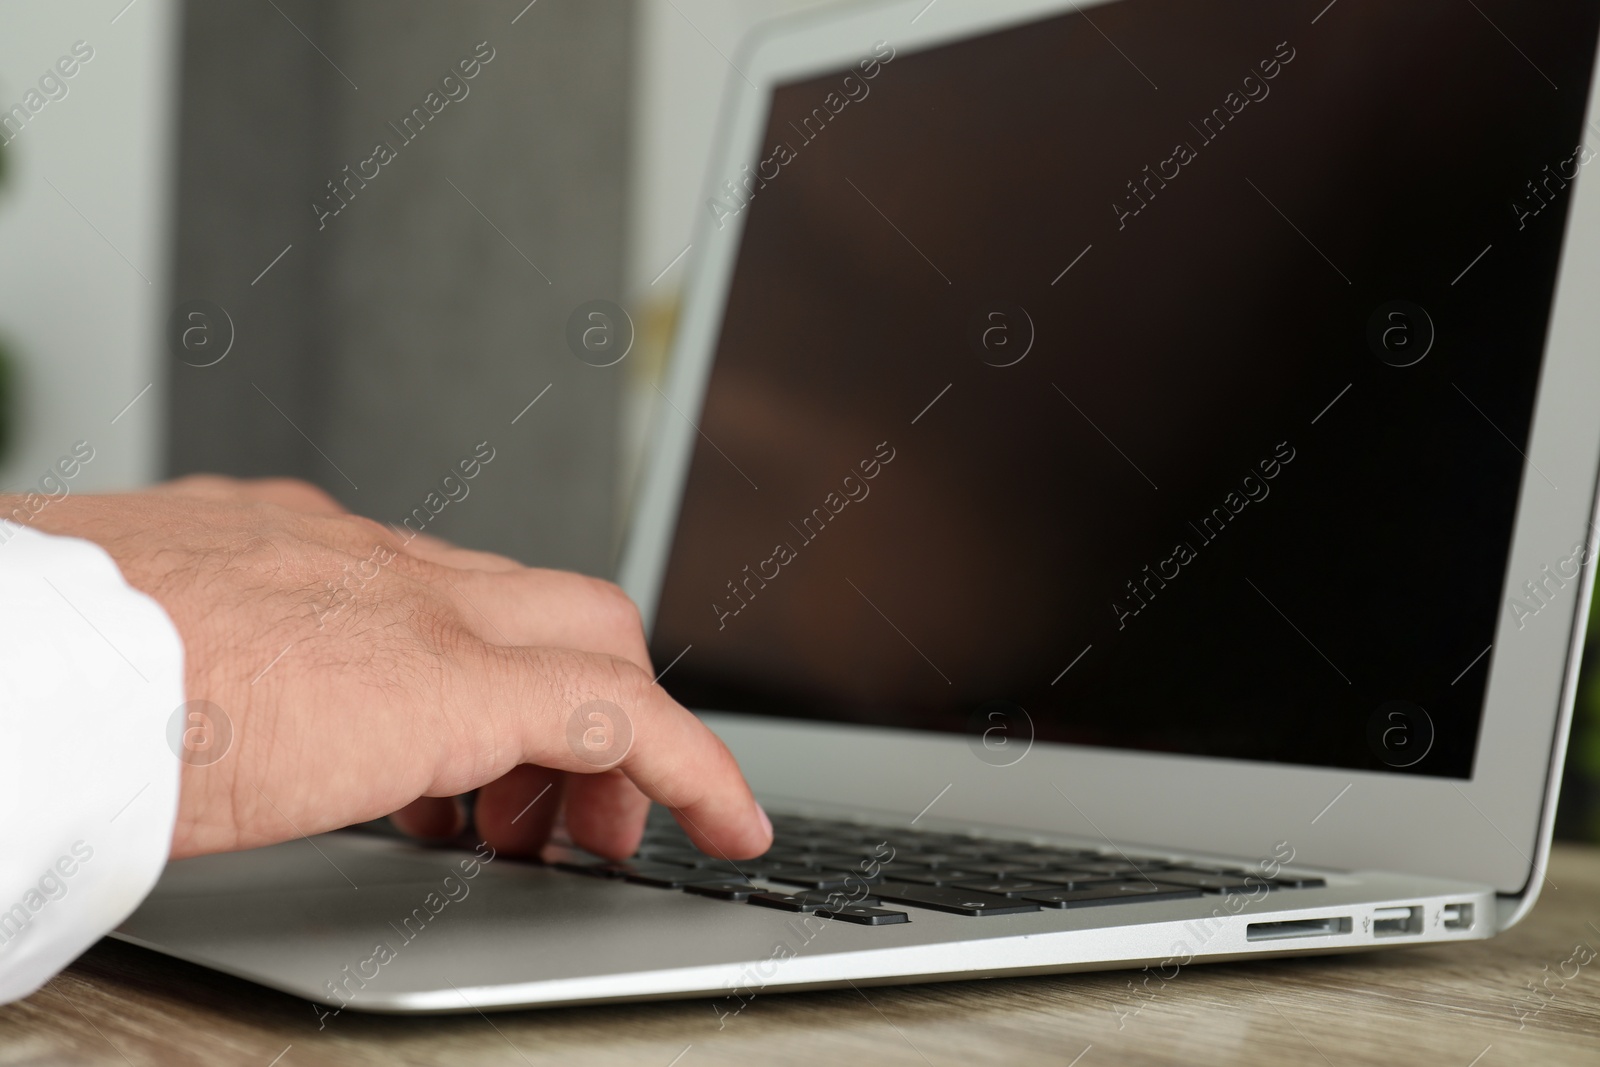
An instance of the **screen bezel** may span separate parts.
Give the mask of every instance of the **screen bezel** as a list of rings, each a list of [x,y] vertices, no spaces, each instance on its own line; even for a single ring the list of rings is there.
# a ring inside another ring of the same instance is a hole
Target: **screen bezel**
[[[1561,490],[1550,492],[1539,478],[1523,478],[1501,597],[1582,541],[1592,546],[1569,600],[1519,632],[1504,611],[1486,662],[1489,679],[1472,780],[1150,753],[1042,742],[1003,774],[973,758],[963,736],[758,716],[706,715],[735,751],[758,793],[912,815],[948,782],[938,813],[948,818],[1249,857],[1285,840],[1294,843],[1297,862],[1345,869],[1382,868],[1486,883],[1531,905],[1547,854],[1588,605],[1600,454],[1600,423],[1587,408],[1600,391],[1600,359],[1585,360],[1586,339],[1600,330],[1600,308],[1585,305],[1600,277],[1600,186],[1581,172],[1575,180],[1527,455]],[[900,56],[988,31],[1112,3],[1051,0],[911,0],[785,20],[752,35],[733,61],[705,195],[758,156],[774,87],[847,68],[886,40]],[[696,261],[680,318],[656,424],[618,579],[652,625],[740,242],[744,211],[717,227],[704,211],[693,243]],[[1585,112],[1590,131],[1600,108],[1600,78],[1594,78]],[[1129,790],[1128,782],[1161,781],[1159,790]],[[1307,14],[1304,36],[1313,41],[1316,28]]]

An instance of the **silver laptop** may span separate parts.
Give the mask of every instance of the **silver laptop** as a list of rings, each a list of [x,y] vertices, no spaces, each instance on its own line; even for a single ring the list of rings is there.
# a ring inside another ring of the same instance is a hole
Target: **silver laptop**
[[[737,55],[695,245],[697,263],[620,580],[643,608],[663,685],[729,742],[778,828],[773,853],[747,863],[696,854],[669,818],[654,819],[639,856],[618,864],[557,847],[546,866],[351,833],[176,863],[118,937],[340,1009],[429,1013],[698,996],[721,1026],[759,994],[827,987],[1142,967],[1146,986],[1192,963],[1489,938],[1527,914],[1543,880],[1590,586],[1600,422],[1596,417],[1600,208],[1592,80],[1600,5],[1265,2],[918,0],[840,10],[762,31]]]

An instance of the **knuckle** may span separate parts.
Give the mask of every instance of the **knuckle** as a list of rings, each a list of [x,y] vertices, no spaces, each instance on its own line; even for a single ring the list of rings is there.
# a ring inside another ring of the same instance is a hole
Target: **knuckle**
[[[651,675],[632,661],[617,656],[608,656],[604,659],[614,681],[620,701],[626,707],[639,708],[654,703],[655,698],[654,683]]]
[[[333,496],[314,484],[300,479],[287,477],[274,477],[257,480],[253,483],[259,490],[269,492],[281,499],[292,500],[298,504],[342,510],[342,507]]]
[[[376,520],[363,516],[351,514],[339,517],[350,525],[350,529],[362,535],[365,539],[391,549],[398,550],[404,546],[391,528]]]
[[[362,551],[370,553],[383,569],[426,587],[433,588],[443,586],[447,569],[432,561],[406,552],[399,548],[391,546],[388,539],[383,537],[383,531],[358,531],[362,539],[358,543],[365,546]]]
[[[433,639],[444,651],[439,661],[441,690],[437,716],[439,726],[434,744],[440,761],[431,788],[446,793],[460,792],[496,778],[520,760],[526,709],[537,706],[538,690],[519,669],[511,652],[484,643],[460,627],[451,627],[436,620]]]
[[[560,688],[567,712],[587,703],[598,700],[613,704],[631,719],[641,714],[649,715],[655,708],[658,695],[654,687],[651,675],[631,661],[621,657],[596,653],[566,653]]]
[[[253,534],[241,544],[231,549],[225,559],[221,561],[223,569],[237,568],[260,579],[269,580],[284,574],[289,568],[288,561],[295,551],[296,545],[276,531],[267,530]]]
[[[215,497],[236,495],[239,490],[237,481],[224,476],[212,474],[189,474],[171,480],[164,485],[166,489],[190,495]]]
[[[372,519],[349,514],[332,515],[308,515],[294,519],[306,530],[314,532],[318,539],[337,553],[358,558],[373,557],[385,568],[401,553],[402,545],[390,529]]]
[[[465,650],[476,643],[462,623],[457,613],[439,598],[425,595],[416,597],[407,612],[408,628],[414,636],[418,650],[440,661],[461,658]]]
[[[599,579],[588,579],[590,596],[602,620],[607,626],[616,630],[631,633],[642,630],[642,617],[638,607],[627,593],[614,583]]]
[[[605,700],[632,710],[651,702],[652,677],[628,659],[608,654],[553,648],[536,649],[535,671],[543,674],[553,695],[571,708],[592,700]]]

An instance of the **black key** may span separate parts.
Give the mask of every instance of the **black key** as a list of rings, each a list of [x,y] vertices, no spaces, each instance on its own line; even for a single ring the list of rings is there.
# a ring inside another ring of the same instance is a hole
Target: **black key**
[[[985,878],[951,883],[954,888],[1014,897],[1037,892],[1047,892],[1061,889],[1063,887],[1056,883],[1035,881],[1028,878],[1001,877],[997,878]]]
[[[1047,883],[1058,888],[1071,888],[1075,889],[1124,881],[1126,876],[1097,874],[1098,873],[1047,869],[1031,873],[1027,876],[1030,880]]]
[[[749,867],[758,867],[762,865],[760,860],[742,861],[733,861],[721,856],[711,856],[700,854],[695,857],[695,866],[702,868],[711,868],[727,870],[736,869],[743,870]],[[768,866],[774,865],[772,862],[768,862]]]
[[[690,884],[727,881],[726,873],[706,870],[663,865],[639,864],[630,864],[623,876],[629,882],[665,888],[682,888]]]
[[[562,870],[592,877],[611,879],[622,878],[630,870],[629,865],[607,861],[558,861],[552,865]]]
[[[868,839],[881,840],[882,834],[874,828],[863,824],[843,823],[827,824],[820,828],[818,836],[824,839],[843,842],[860,842]]]
[[[764,871],[780,864],[774,861],[753,860],[736,862],[710,856],[691,849],[675,849],[641,848],[634,862],[650,866],[671,866],[693,868],[722,873],[723,877],[732,876],[740,878],[764,877]]]
[[[826,908],[818,910],[815,914],[836,920],[865,925],[875,926],[899,924],[909,922],[909,917],[906,913],[863,905],[851,905],[840,908]]]
[[[882,875],[871,876],[859,871],[844,871],[785,866],[770,868],[764,877],[769,880],[816,889],[830,889],[845,888],[882,881]]]
[[[1130,861],[1119,858],[1108,859],[1072,860],[1062,865],[1065,869],[1102,874],[1125,875],[1164,869],[1170,865],[1157,860],[1137,858]]]
[[[1117,882],[1078,889],[1063,889],[1042,893],[1025,895],[1022,899],[1048,907],[1065,908],[1100,905],[1139,900],[1172,900],[1199,897],[1202,893],[1198,889],[1141,882]]]
[[[737,861],[715,860],[701,864],[699,869],[714,872],[721,872],[724,878],[749,879],[766,877],[768,871],[786,865],[774,862],[765,862],[759,860]]]
[[[960,855],[944,852],[898,852],[894,860],[898,864],[926,868],[949,867],[960,867],[965,868],[968,863],[976,861],[976,857],[969,855]]]
[[[792,831],[800,835],[820,838],[857,839],[871,828],[858,824],[827,820],[811,820],[795,827]]]
[[[881,838],[869,838],[860,841],[820,840],[815,843],[817,850],[856,857],[876,858],[881,859],[894,854],[892,847],[886,845]]]
[[[1282,872],[1273,880],[1277,887],[1286,889],[1301,888],[1318,888],[1327,886],[1325,879],[1315,876],[1290,874],[1285,872]]]
[[[811,902],[796,894],[786,894],[771,892],[761,892],[748,897],[748,903],[759,906],[795,912],[815,911],[820,905]]]
[[[997,877],[1030,876],[1046,868],[1042,865],[1031,863],[1003,862],[980,862],[961,865],[966,869]]]
[[[997,850],[995,854],[999,860],[1012,863],[1025,863],[1042,868],[1056,868],[1069,866],[1077,860],[1094,860],[1102,858],[1099,854],[1085,850],[1062,849],[1056,850],[1029,847],[1015,850],[1005,849]]]
[[[668,846],[641,846],[637,854],[640,858],[647,859],[650,864],[662,864],[687,867],[695,867],[712,862],[712,858],[691,848]]]
[[[686,846],[690,843],[687,834],[675,824],[669,827],[648,827],[640,839],[645,842],[658,843],[668,843]]]
[[[780,849],[791,852],[809,852],[828,851],[825,847],[837,843],[835,839],[816,835],[781,835],[774,838],[774,848]]]
[[[905,865],[896,861],[886,862],[863,856],[855,864],[851,865],[850,869],[861,873],[865,876],[869,874],[892,880],[900,880],[902,875],[921,875],[929,873],[929,868]]]
[[[1038,904],[1009,899],[1005,897],[946,887],[927,886],[908,883],[885,883],[874,890],[876,896],[889,903],[918,906],[935,910],[970,916],[999,915],[1013,914],[1038,910]]]
[[[776,844],[755,860],[773,863],[796,863],[796,857],[804,855],[806,850],[798,847],[790,847],[780,844]]]
[[[725,881],[719,882],[697,883],[684,886],[686,892],[732,901],[747,901],[752,895],[762,892],[759,888],[740,881]]]
[[[980,880],[985,877],[982,873],[958,868],[921,868],[901,869],[897,868],[888,871],[889,880],[922,885],[943,886],[964,881]]]
[[[863,843],[872,845],[873,851],[869,857],[882,862],[892,860],[907,859],[922,855],[936,854],[936,850],[932,849],[921,850],[913,844],[902,841],[888,841],[880,839],[876,841],[869,841]]]
[[[852,869],[861,861],[859,856],[828,852],[811,851],[791,854],[784,859],[787,864],[832,869]]]
[[[997,844],[968,838],[966,842],[954,842],[947,844],[941,849],[944,853],[969,858],[978,857],[987,859],[995,850]]]
[[[1160,883],[1187,887],[1213,893],[1248,891],[1256,891],[1263,885],[1270,887],[1272,883],[1260,875],[1227,875],[1169,869],[1151,873],[1152,879]]]
[[[785,851],[779,854],[776,850],[749,862],[769,870],[795,868],[806,868],[805,864],[799,862],[796,858],[799,853]],[[740,861],[742,866],[744,861]]]
[[[809,911],[820,909],[840,909],[856,905],[875,906],[881,902],[874,896],[856,896],[848,890],[837,889],[833,890],[805,890],[792,893],[784,893],[758,890],[750,899],[752,903],[786,910]]]
[[[902,842],[898,843],[879,838],[863,841],[858,854],[862,859],[869,859],[879,862],[886,862],[916,855],[916,851]]]
[[[806,824],[811,821],[803,816],[781,813],[769,813],[769,817],[775,828],[785,828],[798,824]]]

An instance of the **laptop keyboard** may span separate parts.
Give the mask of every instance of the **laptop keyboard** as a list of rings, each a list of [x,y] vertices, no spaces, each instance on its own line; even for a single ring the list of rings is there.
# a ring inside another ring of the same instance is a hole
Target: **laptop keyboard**
[[[879,926],[908,922],[911,914],[901,908],[918,908],[974,917],[1144,901],[1196,898],[1209,894],[1321,887],[1324,879],[1281,872],[1273,878],[1243,868],[1167,860],[1108,851],[1044,846],[959,834],[874,826],[864,823],[774,813],[774,844],[764,856],[736,862],[700,853],[664,809],[654,808],[636,856],[621,862],[592,859],[558,862],[557,867],[587,876],[616,879],[789,912],[802,912],[858,925]]]

